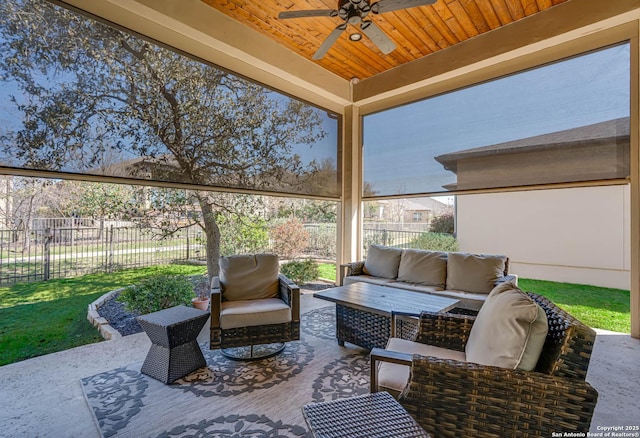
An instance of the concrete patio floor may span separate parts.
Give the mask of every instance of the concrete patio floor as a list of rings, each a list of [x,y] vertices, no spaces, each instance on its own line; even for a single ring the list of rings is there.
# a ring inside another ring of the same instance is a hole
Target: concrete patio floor
[[[144,332],[114,340],[84,346],[0,367],[0,437],[79,437],[84,438],[101,437],[82,392],[79,379],[135,362],[143,361],[151,344]],[[591,432],[600,432],[605,428],[620,426],[640,426],[640,340],[632,338],[628,335],[599,331],[594,349],[587,380],[599,391],[599,399],[592,423]],[[310,294],[304,294],[301,305],[303,312],[331,304],[315,298]],[[208,341],[208,324],[200,334],[199,341]]]

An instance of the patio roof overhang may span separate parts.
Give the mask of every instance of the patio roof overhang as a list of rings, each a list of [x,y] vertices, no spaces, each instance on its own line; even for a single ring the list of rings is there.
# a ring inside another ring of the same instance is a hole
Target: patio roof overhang
[[[85,11],[264,84],[342,115],[342,185],[340,230],[338,234],[338,263],[359,259],[360,208],[362,187],[362,116],[409,102],[487,80],[586,51],[623,41],[631,41],[631,178],[631,299],[632,335],[640,338],[640,155],[639,151],[640,77],[638,36],[640,25],[640,0],[583,0],[522,2],[540,4],[542,10],[512,23],[461,41],[429,54],[400,62],[366,78],[349,80],[347,72],[330,67],[331,63],[315,62],[309,59],[310,49],[295,50],[286,40],[304,39],[306,35],[294,34],[278,39],[270,35],[267,27],[257,30],[253,17],[247,16],[239,21],[222,12],[228,2],[193,0],[55,0]],[[255,7],[276,8],[283,2],[275,0],[245,1]],[[290,5],[298,9],[305,1],[297,0]],[[316,8],[310,1],[307,10]],[[455,0],[452,6],[461,6]]]

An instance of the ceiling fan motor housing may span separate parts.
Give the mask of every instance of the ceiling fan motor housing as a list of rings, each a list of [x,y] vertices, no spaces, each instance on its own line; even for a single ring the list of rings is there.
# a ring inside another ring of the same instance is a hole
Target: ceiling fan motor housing
[[[371,11],[371,7],[369,4],[368,0],[339,0],[338,16],[350,24],[355,25],[359,24]]]

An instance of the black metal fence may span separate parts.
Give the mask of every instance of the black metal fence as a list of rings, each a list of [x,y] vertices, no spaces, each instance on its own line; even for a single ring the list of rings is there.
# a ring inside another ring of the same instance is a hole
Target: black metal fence
[[[199,227],[186,228],[168,237],[160,238],[149,229],[132,226],[102,226],[103,222],[96,222],[97,226],[91,226],[87,223],[74,222],[71,226],[46,228],[28,232],[23,230],[0,230],[0,285],[9,285],[18,282],[31,282],[59,278],[67,278],[91,273],[112,272],[120,269],[142,267],[186,261],[206,261],[206,237]],[[336,256],[336,224],[305,224],[305,228],[309,234],[309,242],[303,253],[305,257],[327,260],[333,260]],[[425,236],[434,237],[435,233],[364,228],[363,233],[363,248],[365,257],[369,244],[381,244],[389,246],[421,248],[424,242],[419,240]],[[242,253],[244,249],[234,247],[234,253]],[[263,251],[272,251],[271,241]],[[48,225],[70,225],[46,223]]]
[[[29,282],[60,278],[65,278],[97,272],[111,272],[119,269],[149,266],[187,260],[206,260],[205,239],[200,229],[195,227],[185,229],[169,237],[160,238],[147,229],[131,227],[110,227],[99,227],[50,228],[31,231],[13,230],[0,230],[0,285],[6,285],[18,282]]]

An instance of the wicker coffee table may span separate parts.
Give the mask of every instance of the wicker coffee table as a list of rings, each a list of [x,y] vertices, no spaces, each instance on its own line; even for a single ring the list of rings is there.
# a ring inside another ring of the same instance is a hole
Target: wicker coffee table
[[[421,438],[430,437],[392,396],[386,392],[379,392],[368,394],[325,402],[305,405],[302,409],[306,421],[312,433],[315,438]]]
[[[416,292],[362,282],[358,282],[314,293],[314,297],[322,299],[336,303],[336,336],[339,344],[343,346],[345,341],[368,349],[385,347],[390,336],[395,336],[406,338],[416,327],[416,319],[410,320],[400,318],[396,321],[394,313],[401,313],[419,315],[420,311],[445,312],[454,308],[459,304],[459,300],[439,296],[426,293]]]
[[[141,316],[136,318],[151,340],[152,344],[142,367],[141,372],[165,383],[170,383],[206,365],[205,359],[196,339],[201,330],[204,326],[209,316],[208,312],[185,306],[178,306]]]

